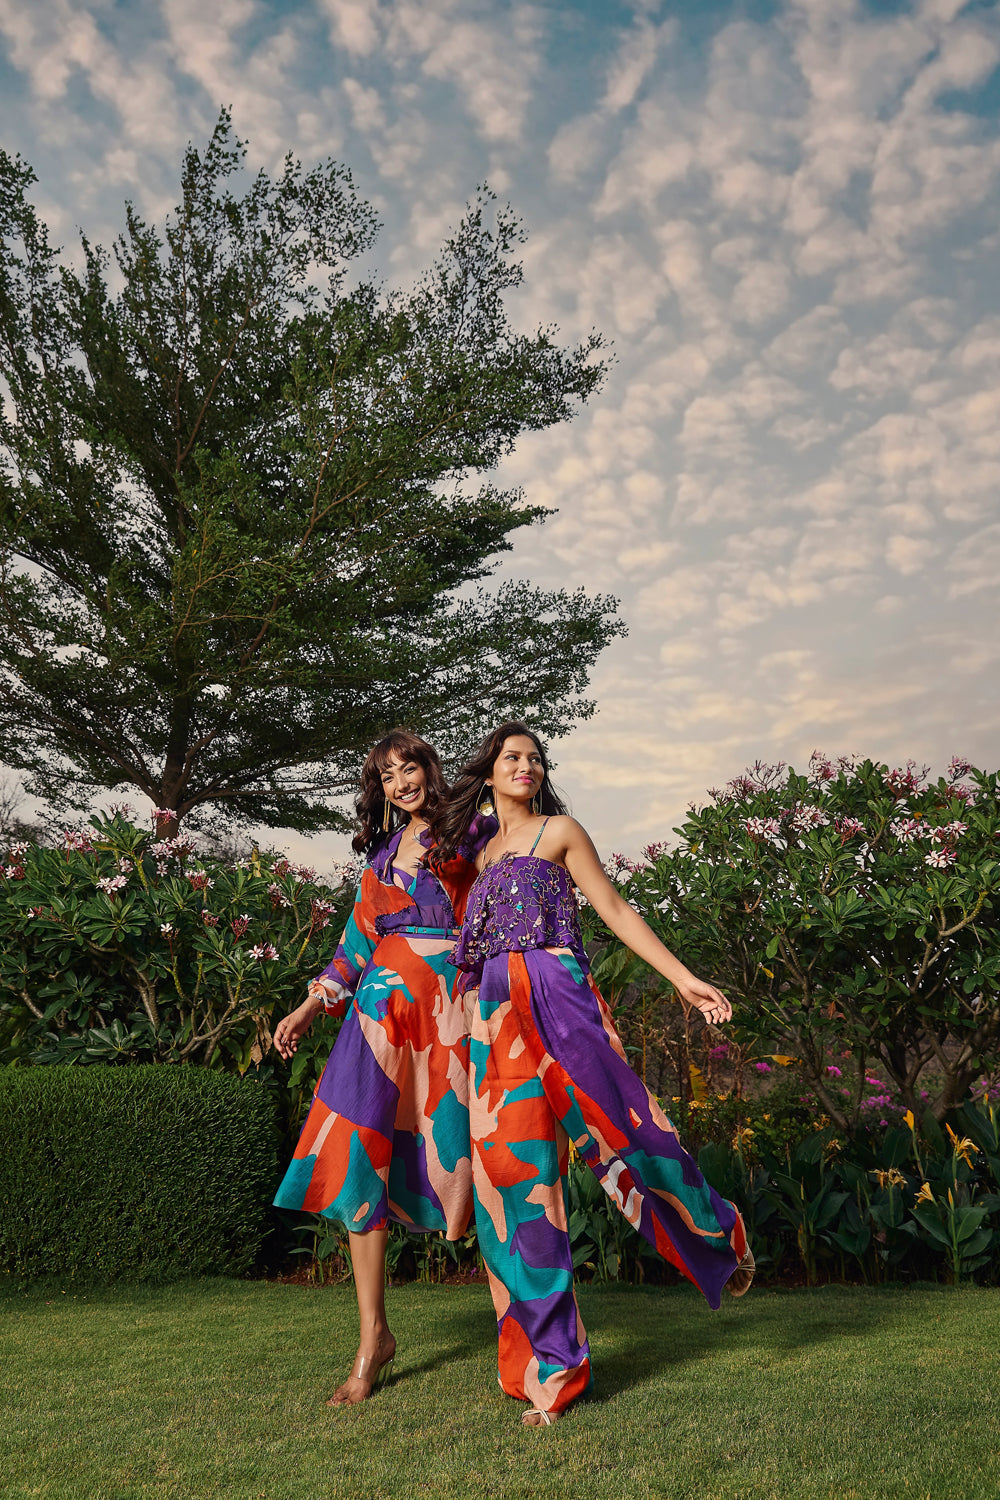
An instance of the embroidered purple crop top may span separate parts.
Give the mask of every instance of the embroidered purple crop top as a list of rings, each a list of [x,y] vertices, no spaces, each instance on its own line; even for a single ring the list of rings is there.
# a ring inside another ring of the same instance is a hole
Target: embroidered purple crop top
[[[584,958],[573,885],[565,867],[534,855],[505,854],[484,868],[470,891],[462,932],[450,960],[463,970],[472,972],[498,953],[542,947],[568,947]]]

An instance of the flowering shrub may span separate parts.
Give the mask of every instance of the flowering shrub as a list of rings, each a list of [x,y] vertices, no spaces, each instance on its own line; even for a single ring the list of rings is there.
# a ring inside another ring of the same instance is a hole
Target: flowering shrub
[[[618,882],[627,898],[696,972],[714,976],[735,1003],[734,1038],[764,1054],[787,1053],[798,1061],[817,1106],[841,1127],[857,1124],[869,1111],[922,1110],[931,1072],[937,1080],[927,1102],[939,1120],[1000,1064],[1000,798],[997,774],[974,770],[966,761],[953,761],[946,776],[933,783],[913,762],[902,769],[844,758],[835,763],[816,752],[806,774],[758,764],[688,816],[674,851],[649,848],[650,859],[623,872]],[[853,1059],[850,1090],[828,1072],[847,1048]],[[882,1079],[883,1104],[875,1105],[865,1077]],[[618,944],[605,929],[605,963],[613,967]],[[588,913],[589,931],[601,937],[600,924]]]
[[[929,1112],[920,1127],[911,1111],[883,1132],[843,1135],[823,1117],[781,1140],[782,1129],[767,1125],[770,1115],[751,1112],[729,1141],[714,1135],[699,1153],[699,1164],[715,1188],[742,1206],[763,1280],[774,1272],[806,1275],[806,1279],[862,1280],[871,1283],[908,1278],[961,1281],[973,1275],[995,1283],[1000,1270],[1000,1117],[992,1105],[964,1104],[943,1129]]]
[[[133,824],[122,809],[92,818],[86,831],[66,831],[61,849],[18,844],[6,851],[0,888],[0,1055],[8,1061],[69,1062],[173,1061],[221,1065],[242,1071],[263,1058],[271,1044],[271,1020],[300,1002],[307,982],[331,959],[354,890],[347,877],[334,889],[317,882],[315,871],[257,852],[239,864],[199,858],[192,842],[182,837],[163,840]]]

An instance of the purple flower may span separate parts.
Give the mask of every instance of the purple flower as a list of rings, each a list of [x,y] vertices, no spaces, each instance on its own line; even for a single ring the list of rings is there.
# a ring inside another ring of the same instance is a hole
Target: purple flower
[[[836,1078],[842,1078],[842,1070],[834,1065],[827,1065],[826,1070],[827,1073]]]
[[[754,1066],[756,1071],[762,1074],[770,1074],[773,1070],[770,1064],[766,1062],[757,1062]]]

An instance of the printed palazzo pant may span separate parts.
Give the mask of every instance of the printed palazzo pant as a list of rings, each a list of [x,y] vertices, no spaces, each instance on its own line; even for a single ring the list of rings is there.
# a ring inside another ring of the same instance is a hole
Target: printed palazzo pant
[[[713,1191],[681,1144],[674,1126],[629,1066],[606,1004],[576,955],[567,948],[502,953],[486,961],[480,986],[466,995],[470,1034],[470,1119],[473,1177],[479,1247],[485,1259],[498,1322],[500,1382],[506,1393],[558,1414],[589,1386],[590,1350],[575,1298],[569,1236],[566,1170],[570,1140],[628,1221],[718,1308],[722,1289],[748,1247],[742,1219],[733,1205]]]

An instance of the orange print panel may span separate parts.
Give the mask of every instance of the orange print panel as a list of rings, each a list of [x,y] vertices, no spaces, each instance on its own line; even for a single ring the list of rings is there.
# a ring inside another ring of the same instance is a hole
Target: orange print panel
[[[368,1128],[354,1126],[342,1116],[335,1116],[326,1136],[323,1152],[318,1156],[308,1188],[302,1203],[302,1210],[320,1212],[338,1196],[344,1185],[349,1167],[352,1140],[356,1135],[377,1174],[385,1180],[391,1158],[391,1143],[378,1133]],[[300,1149],[295,1153],[299,1157],[310,1154]]]

